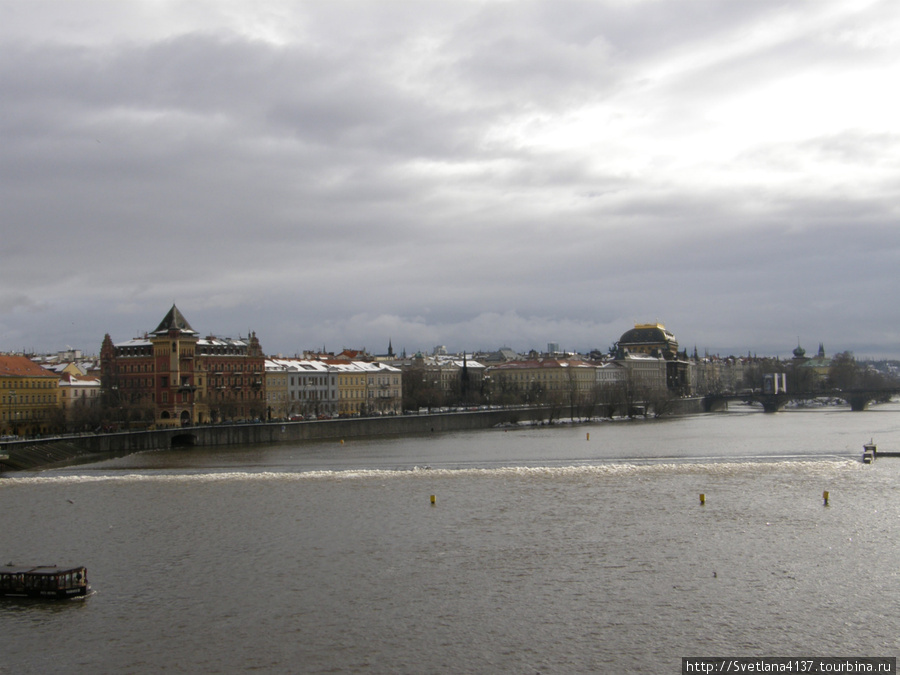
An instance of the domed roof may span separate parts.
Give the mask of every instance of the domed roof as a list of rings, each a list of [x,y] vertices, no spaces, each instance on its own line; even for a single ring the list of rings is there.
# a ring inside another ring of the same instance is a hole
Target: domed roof
[[[623,353],[627,351],[632,352],[639,352],[647,354],[653,354],[660,353],[667,358],[672,358],[677,354],[678,344],[671,332],[667,331],[662,324],[656,323],[654,324],[636,324],[634,328],[627,331],[622,335],[617,344],[617,351]]]
[[[669,332],[660,324],[654,324],[650,325],[637,325],[632,329],[625,332],[619,339],[620,344],[636,345],[641,344],[652,344],[667,343],[674,340],[674,336]]]

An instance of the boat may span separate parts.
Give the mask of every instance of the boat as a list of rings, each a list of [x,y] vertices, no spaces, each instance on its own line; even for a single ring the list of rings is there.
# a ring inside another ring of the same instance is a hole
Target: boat
[[[0,597],[20,597],[50,599],[62,599],[87,595],[90,589],[87,577],[86,567],[81,566],[35,565],[20,565],[8,564],[0,567]]]
[[[877,451],[877,447],[871,439],[870,442],[863,445],[864,450],[862,459],[863,463],[869,464],[873,462],[878,455]]]

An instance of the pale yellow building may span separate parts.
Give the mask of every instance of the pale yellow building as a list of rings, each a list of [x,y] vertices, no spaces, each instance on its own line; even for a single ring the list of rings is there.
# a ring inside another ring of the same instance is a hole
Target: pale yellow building
[[[589,401],[593,394],[597,379],[597,365],[575,359],[560,359],[546,358],[533,360],[513,361],[489,368],[486,375],[490,380],[491,394],[513,394],[523,397],[526,401],[535,403],[548,402],[564,402],[569,403]]]
[[[289,417],[291,413],[291,407],[288,392],[288,375],[284,364],[276,360],[266,359],[265,366],[267,419],[283,419]]]
[[[358,415],[365,412],[367,399],[367,378],[365,372],[353,363],[348,364],[335,364],[331,366],[337,371],[339,414],[343,416],[349,416]]]
[[[58,382],[58,375],[45,369],[23,356],[0,355],[0,428],[3,436],[28,436],[63,431],[63,420]]]

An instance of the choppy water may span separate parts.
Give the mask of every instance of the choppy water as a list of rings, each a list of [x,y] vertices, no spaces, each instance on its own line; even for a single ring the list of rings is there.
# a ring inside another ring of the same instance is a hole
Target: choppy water
[[[0,673],[310,672],[445,673],[679,673],[682,655],[898,655],[900,629],[896,602],[900,588],[900,459],[883,458],[870,467],[859,462],[862,443],[872,438],[884,449],[900,449],[900,406],[893,404],[864,413],[830,410],[773,414],[735,412],[650,423],[614,423],[325,444],[156,452],[63,470],[0,479],[0,557],[17,562],[75,562],[87,564],[95,593],[85,600],[51,604],[21,601],[0,602]]]

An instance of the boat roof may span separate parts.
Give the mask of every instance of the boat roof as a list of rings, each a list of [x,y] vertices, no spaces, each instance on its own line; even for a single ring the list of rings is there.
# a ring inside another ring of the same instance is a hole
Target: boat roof
[[[0,568],[0,574],[37,574],[52,575],[74,571],[85,570],[84,566],[78,565],[37,565],[2,565]]]

